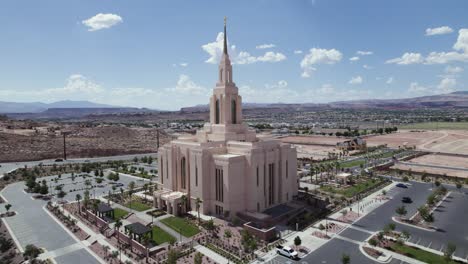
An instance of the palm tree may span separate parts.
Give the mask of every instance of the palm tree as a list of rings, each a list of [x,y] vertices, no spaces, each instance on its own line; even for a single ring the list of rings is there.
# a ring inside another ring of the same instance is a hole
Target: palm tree
[[[87,209],[88,205],[90,196],[89,195],[89,191],[87,190],[85,190],[84,195],[84,205]]]
[[[80,205],[81,195],[80,194],[76,194],[76,197],[75,198],[78,204],[79,213],[81,213],[81,209]]]
[[[200,198],[198,197],[197,196],[195,203],[198,216],[198,221],[200,225],[200,205],[202,202]]]
[[[182,207],[184,208],[184,214],[187,210],[187,207],[188,199],[186,195],[182,195],[181,199],[182,203]]]
[[[109,257],[108,256],[108,252],[110,248],[108,245],[103,245],[102,248],[104,250],[105,254],[105,258]]]
[[[119,218],[115,223],[114,225],[114,229],[117,231],[119,231],[120,228],[123,224],[121,220]],[[121,251],[120,240],[120,236],[117,232],[118,251],[119,249],[120,259],[121,257]]]
[[[314,165],[312,164],[310,164],[310,175],[311,185],[313,182],[313,177],[315,169]]]
[[[142,238],[143,245],[145,246],[146,250],[146,262],[148,262],[149,252],[149,246],[151,242],[151,238],[149,233],[146,233]]]
[[[148,190],[148,183],[145,183],[143,186],[144,194],[144,198],[146,202],[146,193]]]

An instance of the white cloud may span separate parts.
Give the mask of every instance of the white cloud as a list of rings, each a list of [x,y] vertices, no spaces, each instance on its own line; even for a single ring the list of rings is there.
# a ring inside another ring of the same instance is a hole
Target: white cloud
[[[426,64],[444,64],[452,62],[468,62],[468,29],[464,28],[459,30],[459,34],[456,43],[452,46],[455,51],[441,52],[430,52],[425,58],[419,53],[406,53],[401,57],[392,59],[385,62],[388,63],[394,63],[402,65],[423,63]]]
[[[358,61],[360,58],[358,56],[355,56],[348,59],[351,61]]]
[[[301,54],[304,52],[301,50],[294,50],[294,54]]]
[[[270,52],[267,52],[262,56],[257,57],[258,62],[259,61],[266,62],[277,62],[282,61],[286,59],[286,57],[284,54],[277,52],[277,53],[269,51]]]
[[[394,64],[404,65],[421,63],[424,61],[423,56],[419,53],[404,53],[402,57],[391,59],[386,61],[387,64],[391,64],[396,63]]]
[[[276,89],[282,89],[287,87],[288,85],[287,81],[283,80],[278,81],[277,83],[273,84],[265,84],[265,88],[269,89],[267,90]]]
[[[450,66],[450,65],[445,68],[445,72],[449,74],[455,74],[463,72],[464,69],[458,66]]]
[[[349,80],[349,84],[360,84],[364,81],[363,80],[361,76],[355,76],[357,77],[352,77],[350,81]]]
[[[453,52],[432,52],[427,56],[425,60],[425,64],[444,64],[452,62],[464,62],[468,61],[468,52],[467,54],[455,52],[451,51]]]
[[[447,26],[440,26],[442,27],[432,28],[427,28],[426,30],[426,34],[424,35],[428,36],[439,35],[448,34],[453,32],[453,29]]]
[[[183,94],[187,94],[191,95],[196,94],[203,94],[207,92],[207,91],[208,90],[192,81],[190,77],[188,75],[180,74],[179,78],[175,87],[166,89],[166,90],[171,91],[177,92]]]
[[[393,77],[389,77],[386,82],[386,84],[392,84],[394,82],[394,78]]]
[[[88,27],[88,31],[95,31],[109,28],[122,22],[124,20],[119,15],[113,14],[104,14],[100,13],[86,20],[83,20],[82,23]]]
[[[373,67],[366,64],[365,65],[364,63],[363,68],[367,70],[373,69]]]
[[[317,70],[312,65],[323,64],[334,64],[342,60],[342,56],[343,56],[341,52],[335,49],[331,49],[327,50],[328,49],[311,48],[309,51],[301,61],[300,65],[303,71],[302,76],[306,78],[311,76],[312,71]]]
[[[215,41],[202,45],[202,49],[209,54],[210,57],[204,62],[208,63],[215,64],[219,62],[221,55],[223,51],[223,45],[224,33],[220,32],[219,32],[217,36]]]
[[[269,51],[264,54],[264,55],[256,57],[251,55],[250,53],[243,51],[242,51],[237,55],[239,56],[234,57],[233,63],[236,64],[250,64],[258,62],[278,62],[282,61],[286,59],[285,55],[281,53],[277,53]]]
[[[442,93],[450,93],[455,91],[456,81],[456,79],[452,78],[443,78],[437,87],[437,92]]]
[[[456,42],[453,47],[456,50],[461,51],[466,54],[468,54],[468,29],[464,28],[466,29],[461,29],[459,30],[459,34]]]
[[[188,65],[188,63],[184,62],[183,62],[179,64],[181,67],[187,67]]]
[[[371,55],[374,53],[371,51],[357,51],[356,53],[359,55]]]
[[[231,60],[233,64],[250,64],[258,62],[277,62],[285,60],[287,58],[284,54],[277,52],[267,51],[264,55],[258,56],[252,56],[249,52],[245,51],[241,51],[237,53],[236,48],[233,44],[229,51]],[[202,49],[209,54],[209,58],[205,61],[206,63],[217,64],[221,57],[223,50],[224,33],[220,32],[217,36],[216,41],[202,45]]]
[[[273,44],[264,44],[260,45],[258,45],[257,44],[256,49],[267,49],[275,47],[275,45]]]
[[[412,82],[410,85],[409,89],[407,90],[411,93],[423,93],[427,91],[428,89],[427,87],[419,85],[418,82]]]

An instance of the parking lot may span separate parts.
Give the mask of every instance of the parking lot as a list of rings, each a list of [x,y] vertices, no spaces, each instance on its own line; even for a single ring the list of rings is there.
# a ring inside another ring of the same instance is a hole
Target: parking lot
[[[378,263],[364,256],[359,250],[358,245],[370,236],[370,232],[382,230],[385,225],[389,223],[395,223],[397,231],[407,230],[411,236],[409,241],[424,246],[437,250],[443,251],[448,242],[454,243],[457,247],[454,255],[463,258],[468,258],[468,228],[466,228],[466,219],[468,219],[468,210],[465,210],[468,203],[468,191],[466,188],[459,191],[453,186],[446,186],[451,192],[450,196],[434,212],[435,222],[432,224],[440,229],[434,232],[423,230],[413,227],[393,222],[391,218],[396,215],[395,210],[397,207],[403,205],[402,200],[403,197],[411,197],[412,203],[405,203],[408,212],[407,217],[411,216],[416,212],[418,207],[425,203],[427,198],[432,191],[432,185],[427,183],[411,182],[410,188],[394,188],[386,194],[393,198],[374,210],[364,217],[356,222],[350,227],[339,233],[340,238],[335,237],[299,261],[298,263],[341,263],[341,254],[345,253],[350,255],[351,259],[351,263]],[[291,261],[281,256],[274,258],[274,263],[290,263]],[[404,262],[394,259],[389,263],[404,263]]]
[[[23,181],[8,185],[0,194],[12,205],[11,211],[15,211],[17,215],[10,217],[4,219],[23,250],[27,244],[33,244],[48,251],[54,251],[61,252],[66,248],[77,244],[78,242],[59,225],[47,212],[44,208],[47,202],[42,200],[36,200],[32,198],[33,194],[27,193],[24,190],[26,187]],[[63,174],[57,184],[63,184],[63,190],[68,194],[63,199],[69,201],[75,201],[76,194],[80,194],[83,198],[85,189],[84,179],[77,176],[73,182],[70,174]],[[96,259],[84,248],[77,247],[77,249],[65,254],[59,256],[55,259],[57,263],[98,263]],[[112,186],[108,180],[104,177],[102,188],[97,187],[90,191],[90,196],[95,196],[107,195],[108,191],[112,191]],[[124,190],[132,180],[138,187],[144,184],[145,180],[138,178],[121,175],[119,182],[124,184]],[[55,192],[54,188],[56,183],[52,180],[58,176],[41,177],[39,181],[46,180],[50,192]],[[85,179],[90,179],[94,185],[97,185],[93,176]],[[5,208],[2,205],[0,212],[4,212]],[[75,189],[82,189],[78,191],[71,191]]]

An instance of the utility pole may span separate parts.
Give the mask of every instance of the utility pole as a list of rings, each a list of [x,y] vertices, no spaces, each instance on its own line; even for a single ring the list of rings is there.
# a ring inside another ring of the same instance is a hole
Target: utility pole
[[[160,137],[159,128],[157,131],[157,148],[158,150],[160,146],[160,142],[159,137]]]
[[[66,151],[66,138],[67,132],[62,132],[63,138],[63,159],[66,160],[67,160]]]

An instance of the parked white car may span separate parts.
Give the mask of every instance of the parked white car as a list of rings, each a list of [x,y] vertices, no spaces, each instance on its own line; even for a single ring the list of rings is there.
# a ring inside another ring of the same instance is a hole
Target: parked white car
[[[277,246],[276,249],[277,249],[277,253],[283,256],[293,259],[297,259],[298,257],[298,253],[294,250],[289,247]]]

